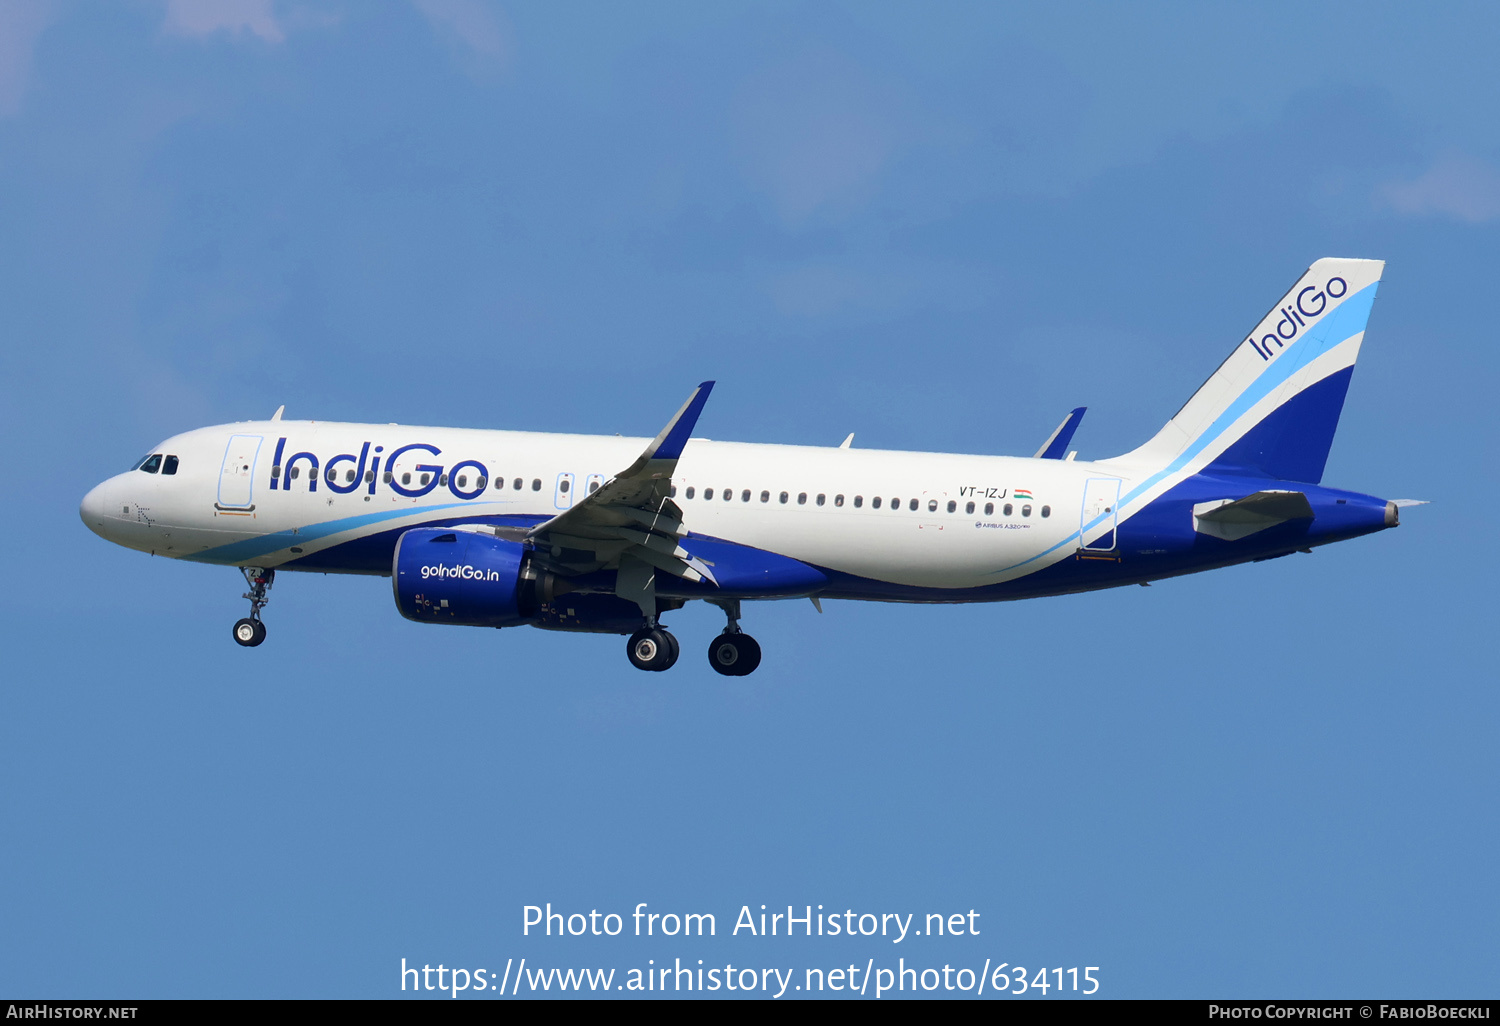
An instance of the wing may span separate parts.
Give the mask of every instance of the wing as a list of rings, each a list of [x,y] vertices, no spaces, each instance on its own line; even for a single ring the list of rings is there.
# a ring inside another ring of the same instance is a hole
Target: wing
[[[681,510],[671,498],[673,472],[715,382],[701,383],[673,418],[634,463],[566,511],[528,531],[527,540],[535,546],[536,557],[555,572],[570,576],[602,569],[620,568],[622,557],[694,582],[706,580],[717,585],[709,565],[683,551],[677,541],[686,535]]]

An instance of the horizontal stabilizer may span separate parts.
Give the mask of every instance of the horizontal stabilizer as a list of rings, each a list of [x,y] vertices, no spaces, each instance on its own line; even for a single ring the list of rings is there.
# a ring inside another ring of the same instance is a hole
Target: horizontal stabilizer
[[[1267,528],[1292,520],[1313,518],[1314,512],[1305,494],[1298,491],[1276,491],[1264,490],[1236,500],[1217,500],[1193,505],[1195,528],[1198,532],[1230,541],[1235,541]]]
[[[1072,410],[1064,420],[1054,431],[1035,454],[1033,458],[1051,459],[1060,460],[1064,458],[1068,446],[1086,411],[1085,406]]]

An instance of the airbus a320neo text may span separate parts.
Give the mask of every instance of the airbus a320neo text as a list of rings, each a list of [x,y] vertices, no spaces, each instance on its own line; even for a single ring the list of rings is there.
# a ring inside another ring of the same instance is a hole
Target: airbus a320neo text
[[[420,623],[628,634],[627,658],[642,670],[667,670],[680,648],[661,618],[695,598],[724,611],[726,629],[708,645],[708,661],[721,675],[748,675],[761,661],[761,648],[740,626],[744,601],[799,598],[944,603],[1021,599],[1134,584],[1286,554],[1394,527],[1403,502],[1321,486],[1324,468],[1383,268],[1379,260],[1323,259],[1315,262],[1166,425],[1145,444],[1116,458],[1081,462],[1067,448],[1084,410],[1074,410],[1030,458],[887,451],[826,447],[717,442],[692,436],[713,384],[700,384],[654,439],[286,420],[282,418],[203,428],[172,437],[85,496],[80,513],[87,526],[109,542],[158,555],[241,569],[248,583],[249,614],[232,628],[239,645],[258,646],[267,636],[261,613],[278,570],[390,576],[399,613]]]

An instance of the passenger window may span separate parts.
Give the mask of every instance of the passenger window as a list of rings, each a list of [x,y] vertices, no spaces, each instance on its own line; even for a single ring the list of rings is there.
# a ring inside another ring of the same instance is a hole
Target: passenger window
[[[968,514],[972,514],[975,512],[976,506],[975,502],[970,501],[966,503],[965,512]]]
[[[714,498],[715,490],[712,488],[708,488],[704,490],[704,496],[705,500],[711,500]]]
[[[928,512],[936,512],[938,505],[937,500],[933,499],[934,500],[929,500],[928,507]]]
[[[993,515],[994,511],[994,503],[986,503],[984,509],[984,513],[987,517]]]
[[[460,475],[457,479],[457,487],[464,488],[467,486],[467,479],[466,475]]]
[[[878,496],[872,498],[871,505],[873,509],[880,509],[882,504],[882,499]]]
[[[678,489],[676,485],[671,485],[669,489],[669,497],[676,498]]]
[[[272,471],[271,476],[273,481],[280,478],[282,468],[278,465],[272,467]]]
[[[1003,514],[1008,517],[1013,515],[1013,507],[1011,503],[1005,503],[1003,509]]]
[[[844,495],[840,493],[835,496],[834,503],[835,507],[842,507],[844,504]]]
[[[532,484],[532,490],[535,492],[540,492],[542,484],[541,479],[537,479],[533,479]]]
[[[951,514],[956,512],[957,504],[955,500],[949,500],[947,504],[947,512]]]
[[[685,494],[687,499],[692,500],[695,496],[695,489],[693,486],[689,486],[686,490]]]
[[[1029,517],[1031,514],[1032,508],[1030,504],[1026,504],[1021,507],[1021,513],[1022,517]]]
[[[428,485],[431,479],[430,473],[422,473],[420,480],[420,484],[424,487]]]
[[[747,489],[742,491],[741,497],[741,501],[747,503],[751,501],[751,491]]]
[[[481,490],[486,489],[488,482],[484,476],[481,476],[476,479],[476,489]]]
[[[570,489],[570,481],[565,478],[559,483],[559,491],[564,494],[568,493]]]
[[[853,500],[853,504],[855,508],[861,508],[863,504],[863,497],[859,495],[856,495]]]
[[[155,474],[159,472],[162,461],[162,454],[153,454],[144,461],[138,469],[147,473]]]
[[[410,472],[404,472],[402,475],[402,485],[410,485],[411,481],[411,476]],[[294,468],[293,475],[295,477],[298,471]]]
[[[597,490],[600,485],[600,481],[590,481],[588,488],[588,493],[591,494]],[[675,485],[673,493],[675,497]]]
[[[325,468],[325,479],[330,483],[336,482],[337,478],[337,471],[333,468]]]
[[[1042,505],[1040,512],[1041,517],[1046,518],[1050,517],[1050,505]]]
[[[722,499],[727,502],[733,500],[733,488],[724,488],[722,491]]]
[[[816,504],[821,507],[825,504],[826,497],[824,493],[819,493],[816,497]]]
[[[345,483],[351,483],[355,480],[356,472],[353,468],[346,470],[345,479]]]
[[[770,492],[767,490],[763,490],[760,494],[760,501],[763,503],[768,503],[770,499]]]
[[[779,493],[779,502],[782,504],[787,504],[789,497],[789,493],[784,491]]]
[[[373,483],[375,475],[373,469],[366,472],[365,479],[364,478],[366,484]],[[480,487],[483,487],[482,482]]]
[[[290,470],[289,477],[291,480],[295,480],[299,478],[301,468],[295,466]]]
[[[178,469],[179,461],[177,455],[167,455],[161,471],[163,475],[175,475]]]
[[[523,479],[518,477],[513,480],[513,490],[523,490]]]
[[[383,483],[390,484],[393,479],[393,473],[388,470],[383,475]]]
[[[807,500],[807,493],[799,493],[797,499],[797,503],[800,505],[805,505]]]
[[[892,498],[890,504],[890,506],[893,511],[899,510],[901,505],[901,500],[898,498]]]

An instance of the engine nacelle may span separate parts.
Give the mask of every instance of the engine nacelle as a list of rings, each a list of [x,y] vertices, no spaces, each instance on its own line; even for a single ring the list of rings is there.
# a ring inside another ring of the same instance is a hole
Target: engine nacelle
[[[551,598],[558,584],[551,573],[538,572],[529,566],[525,547],[519,543],[472,531],[419,528],[404,532],[397,541],[393,564],[393,588],[398,609],[403,616],[417,622],[496,627],[515,626],[533,622],[540,606]]]

